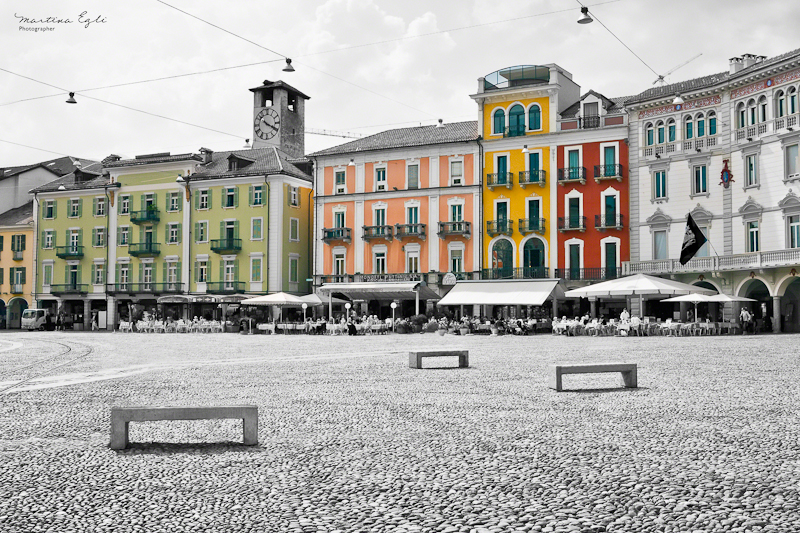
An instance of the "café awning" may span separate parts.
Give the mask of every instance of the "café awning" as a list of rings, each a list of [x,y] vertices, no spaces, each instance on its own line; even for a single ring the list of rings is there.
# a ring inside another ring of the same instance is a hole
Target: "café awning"
[[[537,279],[533,280],[502,280],[458,281],[448,294],[439,301],[437,305],[524,305],[537,306],[541,305],[552,295],[556,297],[563,297],[563,291],[558,285],[558,280],[550,279]]]
[[[329,294],[341,294],[353,300],[416,300],[418,291],[420,300],[439,299],[439,295],[420,281],[411,281],[407,282],[369,282],[335,283],[323,284],[318,290],[320,297],[325,301]]]

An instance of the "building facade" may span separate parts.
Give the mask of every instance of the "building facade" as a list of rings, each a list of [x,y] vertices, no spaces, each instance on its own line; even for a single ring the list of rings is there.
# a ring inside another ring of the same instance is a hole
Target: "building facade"
[[[756,299],[748,305],[767,330],[800,332],[800,283],[796,275],[800,265],[800,174],[798,156],[800,137],[797,93],[800,88],[799,50],[772,58],[748,54],[731,59],[728,71],[645,91],[628,101],[631,179],[631,261],[623,265],[625,273],[667,274],[679,280],[714,289],[725,294]],[[710,241],[685,267],[675,258],[679,256],[689,213]],[[724,310],[727,318],[738,313],[738,306]],[[708,314],[719,315],[723,311],[712,307]]]
[[[19,329],[22,312],[33,304],[31,299],[33,276],[32,270],[34,234],[33,225],[33,205],[30,201],[20,207],[6,211],[0,215],[0,329]]]

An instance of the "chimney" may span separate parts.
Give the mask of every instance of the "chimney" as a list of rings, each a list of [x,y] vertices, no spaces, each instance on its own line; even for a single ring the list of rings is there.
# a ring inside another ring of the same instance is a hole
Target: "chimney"
[[[729,60],[730,66],[730,74],[732,75],[742,70],[743,66],[743,61],[741,57],[734,57]]]
[[[110,163],[115,162],[121,160],[121,156],[115,154],[111,154],[104,158],[101,162],[104,166]]]
[[[207,164],[211,162],[212,160],[213,151],[211,149],[205,148],[200,148],[200,152],[202,156],[202,160],[203,164]]]
[[[747,68],[755,64],[757,56],[753,54],[744,54],[742,55],[743,63],[743,68]]]

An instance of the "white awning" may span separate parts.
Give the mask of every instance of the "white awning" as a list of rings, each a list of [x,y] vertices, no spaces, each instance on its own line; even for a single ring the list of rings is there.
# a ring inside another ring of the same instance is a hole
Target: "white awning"
[[[419,299],[423,300],[432,299],[440,299],[439,295],[420,281],[412,281],[408,282],[369,282],[335,283],[324,284],[317,290],[324,301],[328,294],[342,294],[353,300],[412,300],[416,298],[416,293],[419,292]]]
[[[534,280],[505,280],[458,281],[448,294],[439,301],[437,305],[526,305],[537,306],[541,305],[556,291],[555,296],[563,297],[563,293],[558,285],[558,280],[550,279],[538,279]]]

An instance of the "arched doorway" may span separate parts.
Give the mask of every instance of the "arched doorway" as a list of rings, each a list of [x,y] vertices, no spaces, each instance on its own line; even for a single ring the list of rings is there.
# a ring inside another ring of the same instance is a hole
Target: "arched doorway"
[[[6,314],[7,324],[7,329],[21,329],[21,318],[22,314],[28,307],[27,301],[22,298],[14,298],[8,302]]]
[[[1,300],[0,301],[0,329],[6,329],[7,325],[6,320],[6,306],[5,301]]]
[[[524,243],[523,250],[523,278],[543,278],[547,277],[545,273],[545,249],[544,244],[539,238],[531,238]]]
[[[509,137],[525,135],[525,114],[524,109],[521,105],[517,104],[512,106],[509,112]]]
[[[740,295],[757,300],[754,302],[747,302],[742,304],[753,316],[755,320],[757,331],[772,331],[772,326],[771,319],[773,315],[772,306],[772,299],[768,288],[763,281],[756,279],[752,279],[743,286],[740,290]]]
[[[491,257],[492,263],[492,271],[494,279],[505,279],[513,277],[513,248],[511,242],[505,239],[500,239],[493,244]]]
[[[800,278],[795,278],[787,287],[781,299],[781,312],[782,318],[781,331],[786,332],[796,333],[800,332]]]

